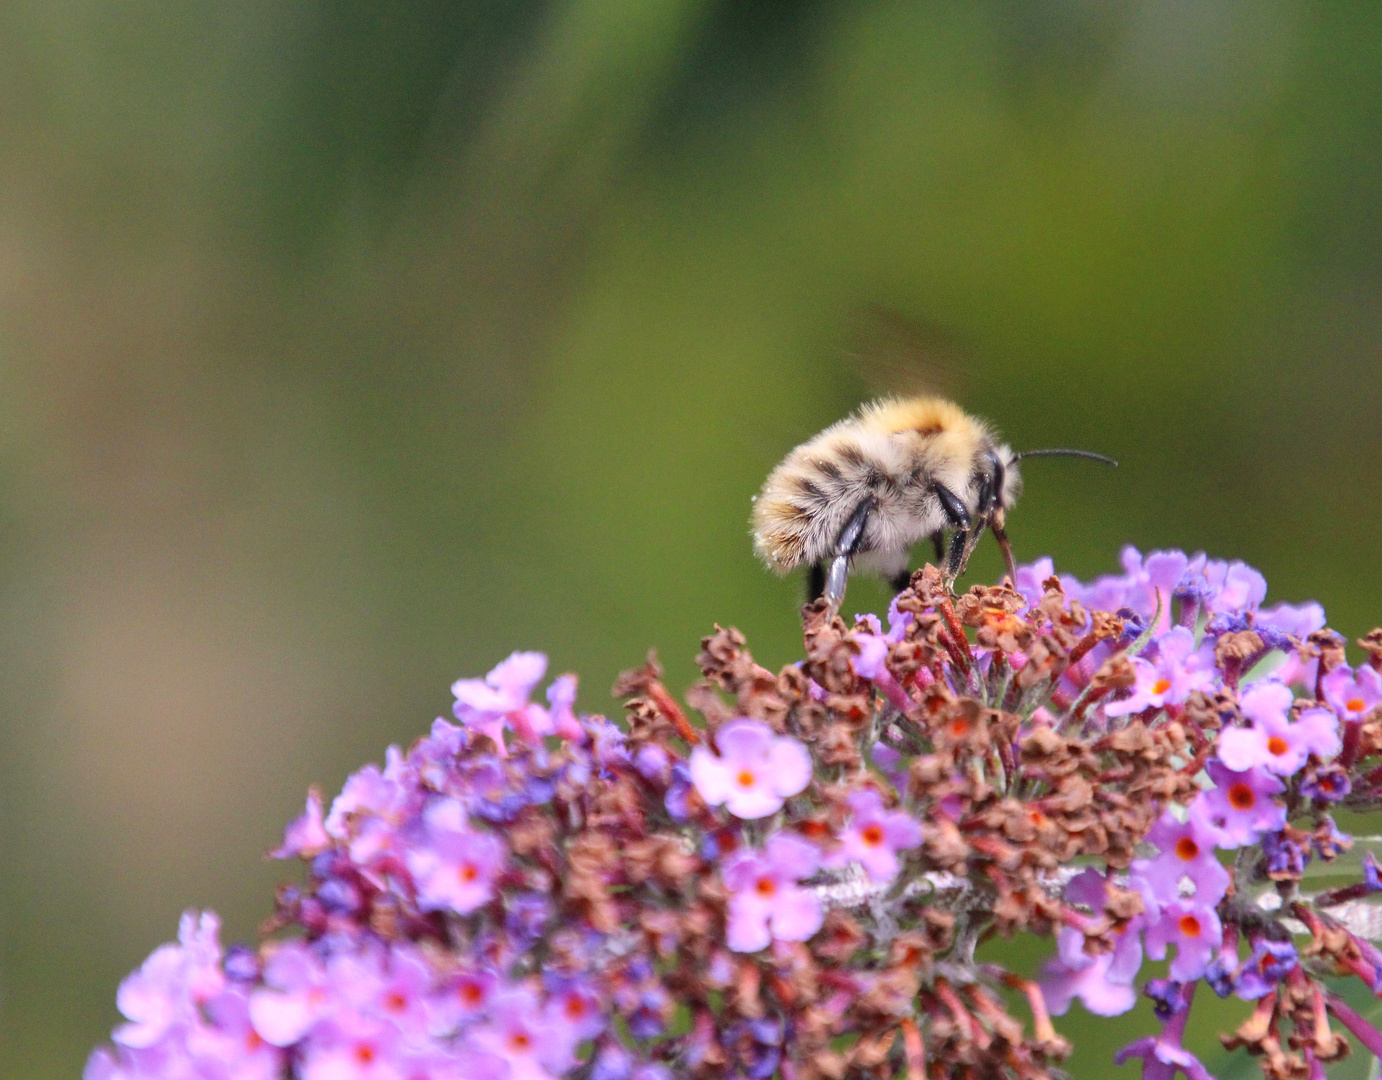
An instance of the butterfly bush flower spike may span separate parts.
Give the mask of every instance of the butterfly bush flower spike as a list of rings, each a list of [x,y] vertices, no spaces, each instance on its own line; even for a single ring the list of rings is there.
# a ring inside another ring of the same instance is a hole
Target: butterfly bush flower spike
[[[1382,997],[1382,954],[1357,912],[1382,892],[1382,873],[1370,855],[1357,860],[1332,814],[1382,811],[1382,629],[1365,636],[1357,667],[1315,604],[1265,606],[1266,581],[1244,563],[1125,548],[1121,571],[1084,584],[1045,559],[1018,568],[1015,587],[977,585],[956,596],[933,566],[916,573],[885,614],[846,622],[817,603],[803,612],[801,656],[774,673],[757,663],[737,630],[718,628],[700,643],[700,680],[678,699],[654,659],[618,678],[619,718],[590,711],[572,674],[549,679],[545,655],[516,651],[483,677],[456,681],[454,713],[350,776],[329,806],[315,790],[273,854],[295,865],[256,942],[223,949],[215,915],[195,912],[117,990],[121,1022],[88,1062],[84,1080],[940,1080],[1055,1080],[1070,1049],[1054,1020],[1076,1007],[1134,1030],[1116,1060],[1141,1062],[1145,1080],[1209,1077],[1184,1037],[1201,981],[1239,1012],[1222,1041],[1273,1080],[1321,1080],[1354,1040],[1368,1053],[1382,1052],[1382,1034],[1340,995]],[[1006,966],[1002,941],[1043,938],[1048,958],[1037,983]],[[1140,994],[1150,999],[1160,1031],[1133,1011]]]

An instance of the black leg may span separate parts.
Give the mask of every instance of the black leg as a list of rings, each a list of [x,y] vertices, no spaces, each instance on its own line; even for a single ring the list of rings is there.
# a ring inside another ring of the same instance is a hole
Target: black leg
[[[848,573],[850,558],[860,547],[863,542],[867,522],[876,505],[876,501],[870,494],[857,506],[841,531],[836,544],[836,554],[826,574],[824,594],[831,612],[837,611],[843,600]]]
[[[931,535],[930,539],[934,547],[935,559],[934,565],[938,567],[943,566],[945,555],[944,534],[938,531]]]
[[[971,518],[969,512],[957,495],[946,486],[936,483],[933,488],[943,510],[951,524],[956,530],[967,531],[971,526]]]
[[[968,546],[969,536],[965,531],[957,531],[952,535],[949,547],[946,569],[946,576],[953,581],[963,569]]]
[[[904,570],[890,578],[890,584],[894,593],[899,593],[909,586],[911,578],[911,571]]]
[[[825,569],[823,563],[812,563],[809,569],[807,591],[807,602],[811,603],[823,595],[825,587]]]

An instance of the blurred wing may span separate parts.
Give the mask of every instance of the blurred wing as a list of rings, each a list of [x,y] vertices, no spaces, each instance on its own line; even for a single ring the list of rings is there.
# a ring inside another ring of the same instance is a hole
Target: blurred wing
[[[871,396],[914,396],[931,395],[960,401],[972,381],[965,376],[974,363],[971,355],[945,327],[875,305],[857,314],[846,357]]]

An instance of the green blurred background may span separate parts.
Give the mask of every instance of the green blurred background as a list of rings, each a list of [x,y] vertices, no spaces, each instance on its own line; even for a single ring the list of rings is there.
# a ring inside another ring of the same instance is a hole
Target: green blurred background
[[[1116,474],[1072,462],[1035,463],[1009,529],[1021,560],[1048,553],[1079,576],[1115,570],[1119,545],[1199,547],[1261,567],[1276,599],[1317,598],[1351,638],[1382,620],[1382,441],[1382,7],[1367,0],[976,0],[962,5],[901,0],[242,0],[8,0],[0,15],[0,1076],[70,1078],[115,1021],[115,986],[196,905],[218,909],[231,939],[251,937],[285,868],[262,860],[314,781],[326,788],[448,709],[452,679],[482,673],[514,648],[538,648],[583,677],[582,705],[604,711],[613,675],[658,647],[676,689],[691,682],[698,639],[716,621],[738,625],[767,664],[794,657],[801,581],[774,579],[752,559],[748,501],[776,459],[869,393],[849,355],[874,348],[872,310],[958,341],[960,398],[1020,445],[1085,445],[1120,458]],[[1077,1074],[1104,1075],[1109,1047],[1151,1027],[1143,1010],[1088,1042],[1076,1007]],[[856,584],[850,609],[882,604],[881,589]],[[972,570],[985,579],[999,568],[988,543]]]

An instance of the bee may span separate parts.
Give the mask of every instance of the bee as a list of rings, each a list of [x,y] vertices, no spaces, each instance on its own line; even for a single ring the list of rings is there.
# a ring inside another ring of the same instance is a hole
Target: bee
[[[962,573],[985,528],[992,532],[1003,553],[1009,577],[1016,582],[1016,566],[1006,531],[1006,516],[1022,490],[1019,462],[1026,457],[1063,455],[1090,458],[1116,467],[1114,460],[1093,452],[1060,448],[1015,452],[983,421],[941,397],[875,400],[794,449],[771,473],[753,504],[752,531],[756,553],[773,569],[783,574],[805,563],[811,567],[811,599],[823,594],[832,613],[842,604],[850,567],[882,575],[899,592],[909,581],[908,552],[917,541],[930,540],[949,586]]]

